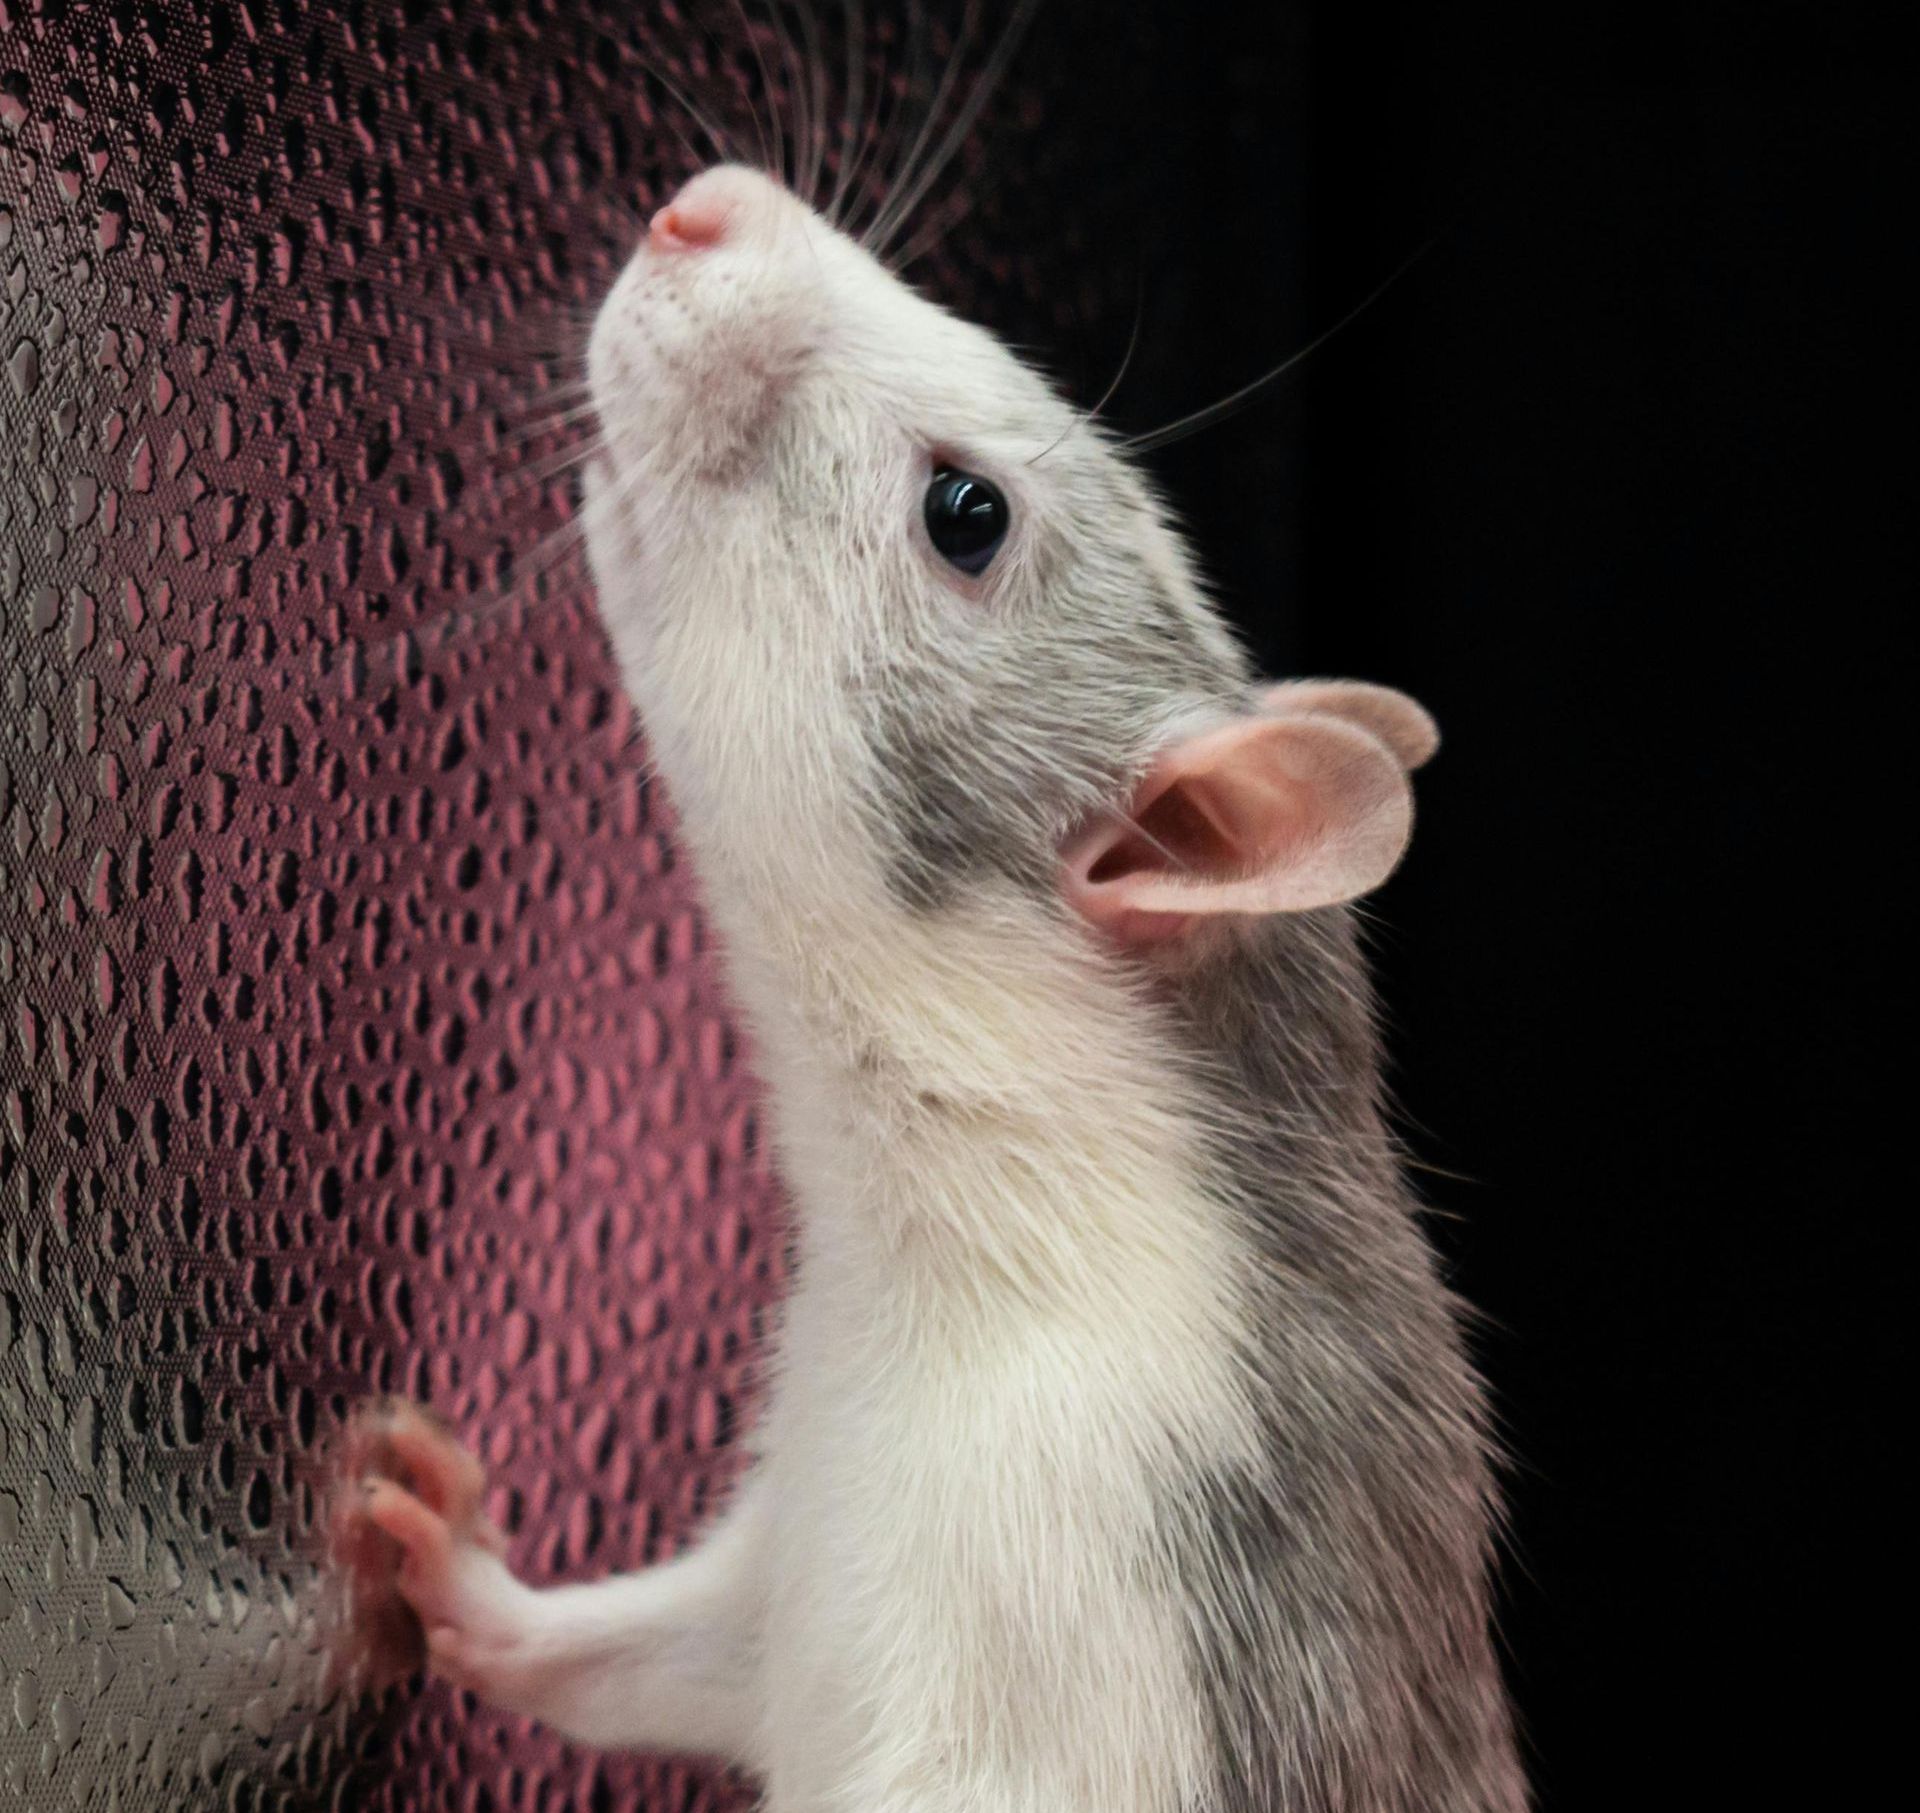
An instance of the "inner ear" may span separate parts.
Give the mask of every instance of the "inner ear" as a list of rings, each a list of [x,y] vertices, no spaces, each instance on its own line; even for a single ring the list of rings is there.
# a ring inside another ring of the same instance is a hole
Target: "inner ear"
[[[1143,944],[1176,936],[1204,918],[1300,911],[1350,900],[1380,884],[1396,865],[1411,828],[1411,794],[1400,758],[1381,739],[1339,718],[1290,715],[1239,719],[1188,738],[1163,753],[1135,792],[1129,809],[1090,828],[1063,853],[1062,895],[1080,915],[1123,943]]]
[[[1176,781],[1140,804],[1110,841],[1099,851],[1085,871],[1087,881],[1099,885],[1127,876],[1172,871],[1203,875],[1216,871],[1232,839],[1230,830],[1208,808],[1200,791]]]

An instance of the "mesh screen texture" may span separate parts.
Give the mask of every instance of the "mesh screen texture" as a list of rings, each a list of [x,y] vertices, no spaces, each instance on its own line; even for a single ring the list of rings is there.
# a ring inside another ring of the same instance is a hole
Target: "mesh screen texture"
[[[700,160],[680,91],[739,124],[744,89],[784,86],[778,39],[734,10],[611,5],[72,4],[0,0],[0,1476],[0,1801],[39,1807],[723,1808],[745,1804],[744,1785],[687,1762],[593,1757],[418,1681],[368,1696],[329,1683],[320,1535],[330,1459],[352,1404],[391,1391],[432,1402],[486,1458],[522,1573],[579,1579],[674,1553],[725,1492],[783,1244],[748,1071],[575,556],[549,539],[570,521],[568,347],[653,206]],[[1048,332],[1031,273],[1007,259],[944,283]],[[1003,142],[1033,113],[1012,85],[994,105]],[[867,46],[876,68],[902,47],[882,29]]]

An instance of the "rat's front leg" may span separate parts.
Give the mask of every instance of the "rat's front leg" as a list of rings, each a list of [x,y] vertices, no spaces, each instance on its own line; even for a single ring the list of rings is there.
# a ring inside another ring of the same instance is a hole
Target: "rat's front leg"
[[[758,1497],[752,1480],[695,1551],[654,1568],[593,1583],[535,1590],[516,1578],[501,1558],[499,1536],[478,1512],[482,1480],[478,1462],[418,1410],[392,1409],[386,1437],[401,1478],[380,1477],[367,1481],[361,1514],[400,1545],[398,1586],[425,1626],[430,1668],[502,1709],[530,1716],[591,1747],[699,1751],[752,1767],[760,1712],[755,1670],[765,1593],[760,1568]]]

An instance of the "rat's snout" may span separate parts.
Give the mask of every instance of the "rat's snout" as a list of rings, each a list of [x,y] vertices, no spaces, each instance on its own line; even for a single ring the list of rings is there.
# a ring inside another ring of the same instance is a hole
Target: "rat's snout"
[[[663,251],[689,251],[719,244],[744,218],[777,202],[779,193],[775,184],[757,172],[739,166],[722,166],[700,173],[684,185],[672,201],[653,215],[649,229],[649,243]]]
[[[617,454],[711,476],[745,472],[821,337],[825,319],[817,256],[810,254],[809,211],[778,182],[755,170],[723,164],[694,176],[654,215],[648,235],[601,308],[588,346],[588,372],[600,417]]]
[[[698,199],[683,203],[670,204],[656,212],[649,223],[649,240],[665,248],[691,248],[714,244],[721,238],[731,210],[719,198],[709,201]]]

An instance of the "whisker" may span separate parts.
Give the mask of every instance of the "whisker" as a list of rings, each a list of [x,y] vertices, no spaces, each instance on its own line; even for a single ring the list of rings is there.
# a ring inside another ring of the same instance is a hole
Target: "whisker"
[[[1037,0],[1018,0],[971,91],[937,149],[906,195],[893,205],[887,233],[876,241],[876,249],[884,250],[887,241],[911,215],[933,182],[937,180],[969,133],[995,91],[1037,5]]]
[[[729,135],[720,130],[708,113],[693,102],[682,89],[657,68],[650,66],[643,72],[660,86],[706,136],[723,161],[749,161],[739,156],[736,143]],[[676,125],[675,130],[696,168],[701,167],[706,161]],[[754,123],[762,144],[764,162],[764,135],[759,130],[759,121],[756,114]]]
[[[764,167],[780,182],[785,183],[785,166],[784,161],[785,131],[777,93],[758,33],[754,30],[742,0],[731,0],[747,46],[751,50],[760,75],[762,93],[771,118],[773,154],[766,159]]]
[[[516,398],[502,408],[510,412],[516,409],[523,411],[555,399],[576,398],[586,395],[590,391],[591,381],[582,370],[577,375],[565,377],[548,377],[541,380],[538,394]]]
[[[588,382],[584,378],[576,384],[571,382],[565,387],[544,391],[537,395],[512,398],[501,403],[490,412],[503,433],[522,434],[537,433],[548,423],[574,420],[591,402],[591,391]]]
[[[802,199],[817,209],[828,139],[827,121],[829,93],[818,20],[811,0],[797,0],[796,11],[810,116],[805,186],[800,192]]]
[[[1130,368],[1138,345],[1144,312],[1144,280],[1136,288],[1136,306],[1128,341],[1120,364],[1113,378],[1091,409],[1083,413],[1077,413],[1053,443],[1026,463],[1030,466],[1036,465],[1060,446],[1078,429],[1096,420],[1118,391]]]
[[[602,437],[595,437],[584,443],[563,449],[544,460],[533,462],[509,475],[502,488],[503,495],[511,496],[528,489],[536,489],[569,472],[584,465],[606,449],[607,444]]]
[[[629,239],[637,240],[645,235],[646,223],[639,211],[625,196],[615,191],[609,190],[599,196],[600,205],[613,211],[624,225]],[[682,134],[682,143],[687,142]]]
[[[539,540],[515,559],[512,577],[502,585],[469,598],[424,621],[401,630],[380,641],[358,645],[370,665],[387,651],[403,643],[432,643],[437,653],[478,630],[507,609],[528,601],[526,594],[557,571],[584,541],[585,529],[582,517],[576,516]]]
[[[1137,819],[1120,807],[1114,806],[1101,807],[1102,815],[1131,830],[1175,869],[1185,870],[1192,867],[1183,857],[1147,832]]]
[[[892,256],[886,261],[897,274],[901,274],[938,247],[950,232],[973,212],[974,196],[963,192],[955,197],[917,233],[904,250]]]
[[[873,128],[864,146],[851,193],[846,228],[849,233],[865,201],[860,191],[889,166],[893,149],[901,133],[910,98],[918,87],[926,37],[926,19],[919,0],[909,0],[906,66],[876,85]],[[874,205],[875,213],[886,204],[885,191]]]
[[[782,127],[780,141],[783,157],[781,176],[784,183],[791,188],[796,181],[800,147],[805,128],[803,100],[796,85],[792,46],[782,18],[780,0],[764,0],[765,26],[772,33],[780,72],[786,87],[792,119],[791,127]],[[789,176],[787,166],[789,159],[796,174]],[[777,118],[778,98],[774,102]]]
[[[571,502],[571,517],[514,558],[512,577],[494,590],[466,600],[426,622],[409,626],[375,642],[351,641],[345,657],[371,675],[391,654],[396,670],[412,654],[439,656],[477,636],[492,620],[527,603],[546,602],[544,597],[527,598],[530,589],[536,592],[581,548],[594,523],[624,506],[645,479],[642,472],[624,474],[612,490]]]
[[[867,55],[865,12],[859,0],[845,0],[845,20],[847,75],[846,101],[840,125],[840,157],[833,190],[824,212],[828,222],[837,229],[840,224],[840,213],[858,146],[854,138],[856,127],[865,125],[862,112]]]
[[[1242,409],[1269,388],[1277,384],[1364,313],[1400,281],[1438,242],[1439,234],[1427,240],[1347,312],[1285,360],[1218,401],[1161,427],[1123,440],[1119,444],[1123,450],[1136,453],[1148,452],[1178,441]]]
[[[883,19],[874,33],[875,48],[869,65],[873,88],[872,103],[861,123],[861,132],[849,178],[844,213],[840,224],[843,230],[851,233],[874,168],[883,167],[877,155],[899,111],[901,78],[889,61],[890,47],[897,44],[898,34],[890,28],[891,22]],[[908,43],[910,54],[917,45],[918,5],[910,2],[908,17]]]
[[[537,422],[500,434],[489,450],[495,454],[516,452],[551,434],[569,429],[596,413],[597,405],[589,399],[556,412]]]
[[[638,720],[629,714],[630,721],[608,736],[591,760],[605,766],[605,774],[589,782],[577,778],[541,796],[543,800],[583,816],[590,823],[606,815],[637,826],[658,821],[658,808],[655,804],[660,784],[657,759],[651,753]],[[571,948],[566,940],[555,941],[543,957],[535,959],[532,974],[566,959]]]
[[[579,349],[565,330],[566,325],[553,311],[543,310],[538,320],[506,320],[483,335],[444,327],[437,336],[442,350],[459,355],[471,367],[486,367],[522,375],[528,362],[539,364],[565,359]]]
[[[791,98],[794,121],[792,152],[791,188],[794,194],[804,200],[811,200],[806,186],[806,173],[811,166],[814,137],[818,130],[813,88],[798,37],[786,28],[787,10],[780,0],[767,0],[768,11],[780,43],[783,67],[791,85]]]
[[[961,28],[920,119],[920,125],[894,176],[889,197],[878,210],[861,237],[861,243],[877,250],[884,245],[883,231],[890,219],[896,218],[896,204],[913,177],[963,62],[978,14],[977,0],[968,0],[962,14]]]

